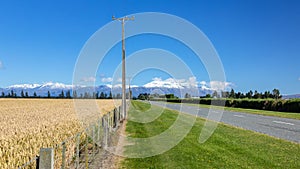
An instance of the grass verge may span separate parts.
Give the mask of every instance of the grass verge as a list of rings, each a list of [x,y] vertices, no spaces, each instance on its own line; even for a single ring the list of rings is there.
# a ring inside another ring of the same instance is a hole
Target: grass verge
[[[284,140],[278,139],[254,132],[233,127],[226,125],[220,124],[211,137],[203,144],[198,143],[198,138],[205,121],[204,119],[197,118],[196,122],[188,135],[177,145],[165,153],[151,157],[143,158],[126,158],[121,164],[120,168],[183,168],[267,168],[300,168],[300,144],[292,143]],[[140,138],[144,138],[155,135],[164,131],[170,127],[178,116],[178,112],[170,110],[164,110],[160,116],[155,120],[149,123],[137,123],[139,122],[128,121],[126,131],[129,135]],[[142,111],[148,107],[147,103],[133,101],[133,104]],[[129,110],[129,116],[134,116],[134,109]],[[151,111],[146,111],[145,113],[151,113]],[[125,154],[127,148],[125,146]]]
[[[282,112],[274,111],[262,110],[252,109],[236,108],[230,107],[214,106],[213,104],[212,108],[219,109],[224,109],[225,111],[238,112],[245,113],[256,114],[268,116],[282,117],[285,118],[297,119],[300,120],[300,113]],[[194,106],[197,106],[201,108],[210,108],[211,105],[199,104],[183,103],[186,104]],[[176,103],[168,102],[168,104],[178,104],[180,103]]]

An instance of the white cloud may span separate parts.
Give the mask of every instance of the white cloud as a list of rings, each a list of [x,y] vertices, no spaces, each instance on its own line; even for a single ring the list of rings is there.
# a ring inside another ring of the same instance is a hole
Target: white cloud
[[[112,82],[113,80],[113,78],[109,77],[105,78],[101,78],[101,82],[106,83]]]
[[[233,83],[229,82],[214,81],[210,81],[212,82],[209,82],[210,86],[210,89],[213,90],[219,91],[224,90],[222,91],[227,90],[228,90],[232,88],[234,86]]]
[[[3,64],[1,60],[0,62],[0,69],[4,68],[3,67]]]
[[[86,82],[95,82],[96,80],[96,78],[94,77],[85,77],[81,79],[81,81]]]

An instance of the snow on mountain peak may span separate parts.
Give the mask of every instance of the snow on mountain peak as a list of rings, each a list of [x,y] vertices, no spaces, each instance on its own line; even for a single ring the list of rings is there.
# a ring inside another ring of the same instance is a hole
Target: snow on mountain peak
[[[150,88],[156,87],[163,88],[175,88],[179,89],[188,88],[197,87],[197,82],[195,78],[196,77],[190,77],[190,78],[186,80],[187,79],[179,79],[169,78],[165,80],[163,80],[160,78],[153,78],[152,81],[144,85],[143,87]]]
[[[72,85],[67,85],[62,83],[58,83],[48,82],[47,83],[39,84],[22,84],[12,85],[7,88],[11,89],[15,88],[30,89],[39,88],[43,88],[58,89],[56,88],[65,89],[70,89],[74,86]]]
[[[62,83],[58,83],[49,82],[45,83],[39,87],[44,88],[49,88],[54,89],[59,88],[66,89],[70,89],[74,86],[72,85],[67,85]]]
[[[15,84],[17,85],[12,85],[7,88],[20,88],[27,89],[31,89],[41,86],[38,84]]]

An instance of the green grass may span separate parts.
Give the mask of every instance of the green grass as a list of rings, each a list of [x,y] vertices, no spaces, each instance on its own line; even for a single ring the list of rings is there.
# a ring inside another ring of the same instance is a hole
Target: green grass
[[[139,169],[144,168],[189,168],[193,169],[196,168],[300,168],[300,144],[293,143],[250,131],[245,130],[233,127],[227,125],[219,124],[213,135],[203,144],[198,143],[198,138],[205,121],[199,118],[198,117],[189,134],[177,145],[165,153],[151,157],[143,158],[125,158],[122,162],[120,168],[128,168],[132,169],[137,168]],[[133,137],[141,138],[145,138],[156,135],[164,131],[170,127],[178,116],[178,112],[170,110],[165,110],[157,119],[149,123],[139,123],[131,121],[128,121],[126,128],[126,132]],[[133,107],[145,112],[145,117],[152,111],[144,111],[149,109],[149,105],[142,102],[133,101]],[[135,109],[130,109],[129,116],[135,116]],[[125,148],[125,153],[131,148],[135,145],[130,145]],[[151,110],[155,111],[155,107]]]

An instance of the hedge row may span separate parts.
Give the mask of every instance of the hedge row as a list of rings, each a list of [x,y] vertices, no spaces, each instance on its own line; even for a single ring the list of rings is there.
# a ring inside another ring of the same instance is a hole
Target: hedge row
[[[206,99],[167,99],[167,102],[182,103],[204,104],[209,105],[213,105],[230,107],[241,108],[251,109],[266,110],[274,111],[289,112],[293,112],[300,113],[300,99],[283,100],[267,99],[210,99],[204,98]],[[162,101],[162,99],[153,99],[151,100],[158,101]]]

